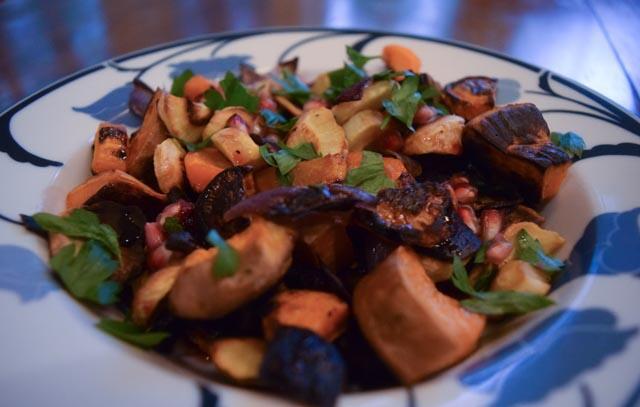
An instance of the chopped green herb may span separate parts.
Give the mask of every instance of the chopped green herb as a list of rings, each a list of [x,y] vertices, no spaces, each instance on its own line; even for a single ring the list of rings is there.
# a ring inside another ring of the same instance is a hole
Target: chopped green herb
[[[230,72],[227,72],[220,84],[224,92],[224,98],[220,93],[213,89],[207,90],[204,95],[205,100],[204,102],[211,110],[217,110],[231,106],[240,106],[255,114],[258,111],[259,101],[258,97],[249,93],[239,79]]]
[[[309,160],[320,157],[311,143],[303,143],[293,148],[287,146],[279,142],[280,149],[274,152],[270,151],[267,145],[260,146],[259,151],[262,157],[267,164],[278,169],[277,173],[279,181],[283,185],[291,185],[291,176],[290,172],[303,160]]]
[[[192,152],[198,151],[212,145],[212,141],[210,137],[198,143],[192,143],[182,140],[179,141],[184,145],[187,150],[187,151]]]
[[[282,72],[282,78],[275,78],[276,82],[282,87],[282,91],[277,94],[279,94],[287,97],[299,105],[302,105],[309,100],[311,93],[309,87],[296,75],[288,69],[284,69]]]
[[[266,123],[268,127],[280,132],[285,133],[289,133],[297,121],[297,117],[293,117],[287,120],[283,115],[268,109],[262,109],[260,112]]]
[[[564,267],[564,263],[560,260],[547,255],[544,251],[539,241],[531,236],[525,229],[521,229],[517,234],[516,243],[516,257],[533,265],[548,273],[552,274],[559,271]]]
[[[328,75],[330,80],[331,86],[325,91],[324,95],[328,100],[333,101],[346,89],[348,89],[367,77],[366,73],[361,69],[352,64],[345,64],[343,68],[329,72]]]
[[[120,290],[119,284],[108,280],[118,267],[118,262],[112,259],[109,253],[100,242],[93,240],[88,240],[81,245],[80,249],[76,250],[76,244],[70,244],[62,248],[50,261],[51,267],[60,277],[66,288],[77,298],[103,305],[114,303]]]
[[[174,78],[171,89],[171,94],[176,96],[183,97],[184,95],[184,88],[187,81],[195,75],[191,70],[187,69]]]
[[[218,233],[217,231],[212,229],[207,235],[207,241],[213,246],[217,247],[218,251],[212,269],[214,277],[221,278],[230,277],[236,273],[239,263],[239,256],[236,250],[229,245]]]
[[[384,80],[388,80],[402,76],[405,73],[397,71],[395,71],[390,69],[386,69],[384,70],[373,75],[372,74],[372,79],[374,82]]]
[[[381,58],[381,56],[366,56],[362,54],[351,46],[346,47],[348,59],[358,68],[362,69],[368,61]]]
[[[486,264],[484,265],[480,265],[481,269],[479,273],[473,286],[476,291],[488,291],[493,280],[497,272],[497,267],[491,264]]]
[[[184,229],[180,221],[177,217],[173,216],[170,216],[165,219],[163,226],[164,230],[169,234],[183,231]]]
[[[412,123],[416,112],[419,106],[422,102],[422,96],[418,91],[419,77],[407,72],[404,79],[400,85],[396,85],[392,92],[391,99],[383,100],[383,106],[388,113],[406,125],[409,129],[413,130]]]
[[[481,292],[472,287],[465,268],[458,256],[454,256],[453,264],[452,283],[461,291],[471,296],[472,298],[461,301],[461,305],[468,310],[474,312],[481,314],[490,315],[521,314],[537,310],[555,304],[552,300],[545,296],[541,296],[529,293],[509,291]]]
[[[112,254],[119,260],[121,255],[116,232],[108,225],[100,223],[99,218],[93,213],[84,209],[75,209],[70,215],[63,217],[47,213],[38,213],[33,215],[33,218],[39,226],[49,232],[60,233],[72,238],[91,239],[98,241]]]
[[[391,188],[395,187],[394,182],[388,178],[384,170],[384,164],[383,157],[378,153],[367,151],[363,151],[362,159],[359,167],[349,170],[345,180],[345,184],[363,189],[365,191],[375,195],[382,189]]]
[[[581,136],[574,132],[561,133],[557,132],[552,132],[550,136],[552,142],[557,146],[563,150],[571,157],[575,156],[579,158],[582,157],[583,150],[586,148],[586,144]]]
[[[168,332],[158,331],[148,331],[141,328],[128,321],[119,321],[108,319],[102,319],[96,326],[100,329],[111,335],[142,348],[150,348],[159,344],[171,335]]]
[[[440,93],[437,88],[433,85],[429,85],[421,91],[421,96],[423,100],[426,104],[435,108],[441,113],[439,114],[447,115],[449,114],[449,110],[441,101],[440,97]]]
[[[488,246],[488,242],[484,242],[476,253],[474,259],[474,263],[477,264],[481,264],[485,262],[486,257],[486,253]]]

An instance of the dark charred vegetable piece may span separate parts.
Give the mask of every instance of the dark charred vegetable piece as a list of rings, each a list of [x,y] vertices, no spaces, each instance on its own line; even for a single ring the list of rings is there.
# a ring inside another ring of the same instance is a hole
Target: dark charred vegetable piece
[[[357,203],[366,203],[371,204],[375,202],[375,197],[357,188],[339,184],[302,187],[281,187],[262,192],[244,200],[229,210],[224,216],[224,220],[229,221],[238,217],[250,214],[260,214],[269,218],[276,217],[287,217],[291,219],[297,219],[313,211],[336,210],[343,210],[352,208]]]
[[[512,224],[522,222],[532,222],[541,225],[545,220],[544,216],[539,213],[533,209],[523,205],[517,205],[509,210],[506,214],[504,221],[503,228],[505,228]]]
[[[469,256],[480,247],[480,240],[459,219],[454,210],[449,192],[443,184],[426,182],[421,184],[410,185],[403,188],[393,188],[382,190],[378,195],[378,203],[374,206],[368,206],[360,205],[356,211],[356,217],[361,225],[394,241],[407,243],[428,251],[430,255],[443,259],[451,259],[454,253],[464,258]]]
[[[102,224],[106,224],[112,227],[118,236],[118,240],[121,247],[122,261],[118,268],[112,277],[114,281],[122,283],[128,280],[142,270],[145,263],[146,257],[144,243],[144,231],[145,217],[141,209],[136,206],[127,206],[110,201],[100,201],[86,207],[86,209],[96,214]]]
[[[239,77],[242,83],[246,85],[251,85],[260,81],[266,79],[266,77],[257,73],[253,67],[247,64],[241,63],[239,67]]]
[[[467,121],[475,117],[494,108],[497,86],[497,79],[481,76],[474,76],[472,77],[466,77],[446,85],[443,91],[445,103],[454,114],[464,117]]]
[[[144,116],[148,106],[154,94],[153,90],[146,85],[145,83],[138,79],[134,79],[132,85],[133,83],[133,89],[131,93],[130,93],[128,105],[131,113],[141,118]]]
[[[298,57],[295,57],[289,60],[283,61],[278,64],[278,68],[279,72],[282,72],[286,70],[293,74],[297,72],[298,63],[299,59]]]
[[[333,406],[340,394],[346,373],[344,362],[337,349],[331,344],[309,330],[287,327],[282,327],[277,332],[273,341],[269,344],[260,369],[260,378],[269,387],[303,402],[318,406]]]
[[[570,157],[562,150],[550,142],[549,129],[540,111],[533,104],[527,103],[503,106],[485,113],[468,122],[463,133],[463,146],[468,157],[484,170],[496,174],[505,181],[511,181],[530,204],[545,203],[557,193],[571,163]]]
[[[372,78],[365,78],[351,86],[343,90],[336,99],[334,103],[339,103],[360,100],[362,97],[365,88],[372,83]]]
[[[199,246],[197,242],[194,238],[192,234],[187,231],[179,231],[170,234],[166,240],[165,245],[168,250],[180,252],[186,254],[188,254],[197,249]]]
[[[384,155],[388,155],[400,160],[405,167],[408,173],[413,177],[419,177],[422,173],[422,167],[417,161],[410,157],[404,154],[394,151],[388,150],[383,151]]]
[[[246,188],[244,182],[244,176],[250,171],[250,167],[245,166],[243,167],[230,167],[222,171],[211,181],[200,195],[196,203],[196,211],[197,221],[200,225],[200,233],[205,234],[212,229],[217,230],[221,235],[225,239],[240,231],[244,230],[248,225],[248,220],[244,219],[236,219],[227,222],[224,218],[224,214],[231,208],[243,200],[246,196]]]
[[[398,244],[368,230],[357,225],[352,225],[348,227],[347,232],[352,241],[357,243],[358,250],[355,251],[356,261],[364,270],[371,270],[376,267],[378,263],[384,260],[391,252],[397,248]],[[355,287],[356,280],[351,284],[346,284],[351,288]]]

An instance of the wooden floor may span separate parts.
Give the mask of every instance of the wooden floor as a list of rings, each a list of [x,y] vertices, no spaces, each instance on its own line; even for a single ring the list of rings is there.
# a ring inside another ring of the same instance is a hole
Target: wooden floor
[[[207,1],[185,0],[40,0],[0,1],[0,111],[49,83],[76,70],[129,51],[198,34],[276,26],[319,26],[382,29],[464,41],[496,50],[565,75],[603,94],[636,113],[640,114],[640,0],[511,0],[507,1],[459,0],[424,1],[396,0],[377,1],[367,0],[259,0]]]

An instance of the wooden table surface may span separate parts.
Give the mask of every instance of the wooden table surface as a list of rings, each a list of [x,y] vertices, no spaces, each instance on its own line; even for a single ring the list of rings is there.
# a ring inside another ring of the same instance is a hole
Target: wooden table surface
[[[506,0],[502,1],[464,0],[419,1],[409,0],[205,0],[40,0],[0,1],[0,111],[47,84],[72,72],[129,51],[198,34],[276,26],[315,26],[381,29],[464,41],[496,50],[565,75],[607,96],[636,114],[640,114],[640,0]]]

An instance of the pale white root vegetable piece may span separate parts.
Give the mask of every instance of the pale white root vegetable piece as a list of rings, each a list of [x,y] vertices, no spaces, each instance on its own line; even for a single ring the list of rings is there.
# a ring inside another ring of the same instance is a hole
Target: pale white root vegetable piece
[[[352,117],[343,125],[350,151],[362,151],[377,140],[383,133],[381,127],[384,117],[382,113],[372,110],[364,110],[357,113]]]
[[[125,126],[109,123],[101,123],[96,131],[94,138],[91,169],[94,174],[112,170],[117,170],[126,171],[126,163],[128,144],[128,136]]]
[[[485,326],[485,317],[464,310],[458,301],[439,292],[434,284],[426,274],[417,255],[407,247],[401,246],[393,252],[369,274],[362,279],[355,288],[353,300],[354,313],[365,337],[380,356],[404,384],[412,384],[463,359],[475,349],[479,338]]]
[[[302,113],[302,109],[301,109],[288,99],[282,96],[275,96],[274,98],[276,102],[291,114],[296,117],[300,116]]]
[[[181,269],[181,265],[175,265],[166,267],[157,271],[150,275],[148,279],[141,285],[135,293],[132,304],[132,319],[135,324],[141,326],[146,326],[150,320],[162,299],[168,294],[176,280]]]
[[[340,153],[338,154],[332,154],[306,161],[302,161],[291,171],[293,179],[292,184],[295,186],[300,186],[324,184],[339,182],[345,179],[347,172],[347,162],[345,154]]]
[[[201,138],[203,130],[209,119],[212,112],[204,105],[192,102],[184,98],[172,95],[167,93],[163,93],[158,100],[158,114],[170,134],[174,137],[190,143],[198,142]]]
[[[249,129],[253,128],[254,122],[253,116],[245,109],[241,107],[231,106],[233,107],[227,107],[216,111],[211,118],[204,129],[202,135],[202,140],[209,138],[219,131],[225,128],[232,116],[237,115],[246,123]]]
[[[214,134],[211,138],[213,144],[234,166],[245,165],[252,165],[255,167],[263,167],[264,161],[261,157],[258,146],[247,133],[235,128],[225,128]]]
[[[360,100],[344,102],[338,104],[332,107],[332,111],[338,124],[343,124],[357,113],[364,110],[379,110],[382,106],[382,100],[390,98],[392,90],[392,81],[378,81],[365,88]]]
[[[511,225],[505,229],[504,234],[505,239],[513,245],[514,249],[504,262],[511,260],[515,257],[517,251],[516,248],[518,247],[517,238],[518,232],[523,229],[535,239],[539,241],[545,253],[550,255],[553,254],[561,248],[565,244],[565,239],[557,232],[550,230],[544,229],[532,222],[519,222]]]
[[[107,187],[125,191],[129,195],[133,195],[137,197],[144,197],[161,201],[166,199],[165,195],[157,192],[142,182],[130,175],[119,170],[115,170],[102,173],[91,177],[68,193],[66,200],[66,208],[70,209],[82,207],[87,201],[103,188]]]
[[[214,247],[208,250],[208,256],[197,264],[186,267],[182,270],[169,295],[170,305],[175,314],[181,317],[193,319],[208,319],[221,317],[254,299],[279,281],[290,265],[294,239],[293,232],[289,229],[259,217],[254,217],[250,226],[227,241],[229,245],[237,251],[239,258],[239,264],[234,274],[227,277],[215,277],[212,270],[218,249]]]
[[[511,260],[501,266],[491,286],[491,291],[511,291],[524,292],[541,295],[546,295],[550,289],[550,285],[549,280],[545,273],[528,263],[520,260]]]
[[[287,139],[286,146],[294,148],[304,143],[311,143],[314,147],[317,153],[323,156],[334,154],[343,154],[347,152],[348,148],[344,130],[336,121],[330,110],[324,107],[318,107],[304,112],[299,118]]]
[[[415,155],[431,153],[454,155],[460,155],[462,152],[462,134],[465,122],[463,118],[455,115],[448,115],[442,117],[419,128],[412,134],[405,139],[405,143],[403,149],[403,153],[410,155]]]
[[[238,382],[250,382],[258,379],[260,368],[266,349],[266,344],[263,340],[255,338],[225,338],[214,341],[211,345],[209,352],[211,360],[214,365],[221,373]]]
[[[451,276],[453,272],[453,267],[452,262],[440,260],[429,256],[419,255],[420,261],[425,271],[429,277],[433,282],[440,282],[448,280]]]
[[[320,96],[322,96],[327,89],[331,86],[331,81],[328,73],[320,73],[315,79],[312,84],[310,89],[313,94]]]
[[[154,171],[160,190],[164,193],[168,193],[172,188],[176,187],[182,189],[184,182],[184,166],[183,162],[186,152],[178,141],[174,139],[167,139],[156,147],[154,154]]]
[[[280,326],[291,326],[310,330],[329,341],[333,341],[345,331],[348,314],[348,305],[336,296],[325,292],[306,290],[291,290],[282,292],[275,296],[273,300],[273,309],[263,320],[263,330],[267,340],[272,339]]]

